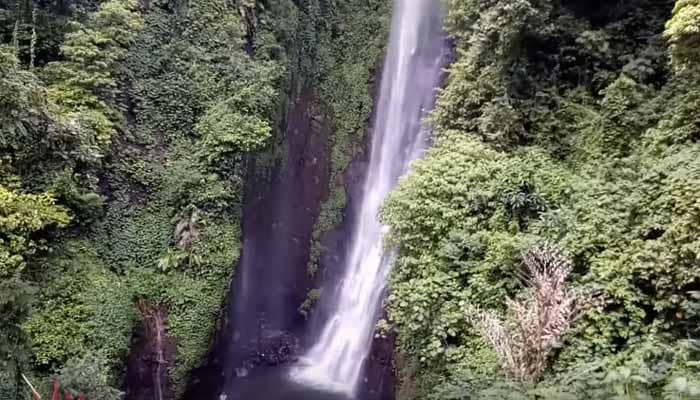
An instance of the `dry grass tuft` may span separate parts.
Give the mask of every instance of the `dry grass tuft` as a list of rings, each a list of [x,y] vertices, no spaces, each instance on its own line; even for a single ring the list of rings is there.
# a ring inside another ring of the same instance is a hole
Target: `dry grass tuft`
[[[535,383],[542,375],[547,367],[552,351],[561,345],[561,341],[579,314],[583,301],[582,296],[568,289],[566,281],[571,271],[571,262],[556,246],[544,245],[531,250],[524,256],[524,263],[527,270],[524,281],[529,290],[523,301],[506,300],[508,317],[511,323],[506,324],[493,312],[475,309],[466,310],[468,320],[484,338],[488,340],[500,357],[502,366],[508,378],[518,383],[525,384]]]

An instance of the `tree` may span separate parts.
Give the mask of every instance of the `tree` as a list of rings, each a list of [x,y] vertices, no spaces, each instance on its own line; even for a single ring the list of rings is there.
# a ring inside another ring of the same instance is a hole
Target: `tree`
[[[2,162],[10,162],[21,167],[29,163],[37,154],[48,133],[55,128],[55,124],[50,113],[44,87],[40,80],[32,73],[21,68],[12,48],[0,46],[0,154],[8,158]]]
[[[118,92],[116,79],[119,63],[126,55],[127,49],[133,42],[143,23],[142,18],[137,9],[137,3],[133,0],[111,0],[101,5],[95,13],[91,14],[86,25],[75,23],[73,32],[68,33],[61,49],[64,59],[50,63],[45,71],[51,82],[48,92],[50,100],[59,106],[59,114],[66,124],[79,127],[77,134],[82,136],[78,142],[98,147],[103,150],[108,146],[122,118],[117,109],[116,96]]]
[[[700,61],[700,0],[678,0],[673,10],[673,17],[667,22],[664,35],[670,45],[670,50],[672,63],[677,70],[682,71],[697,66]]]
[[[31,194],[17,193],[0,184],[0,367],[18,374],[28,359],[27,337],[22,325],[29,315],[33,290],[30,285],[21,278],[33,254],[48,248],[45,239],[40,238],[41,232],[50,227],[61,227],[70,223],[70,218],[64,208],[56,205],[53,197],[49,194]]]
[[[27,266],[28,257],[30,257],[38,251],[47,249],[46,240],[34,238],[37,233],[51,226],[62,227],[67,225],[70,221],[70,217],[64,208],[55,204],[55,200],[51,194],[25,194],[10,190],[4,186],[0,185],[0,276],[12,276],[23,271]]]
[[[0,276],[0,370],[4,371],[10,377],[18,378],[20,373],[26,366],[30,358],[30,350],[28,344],[28,338],[22,326],[29,316],[34,290],[29,284],[20,278],[18,273],[11,276]]]

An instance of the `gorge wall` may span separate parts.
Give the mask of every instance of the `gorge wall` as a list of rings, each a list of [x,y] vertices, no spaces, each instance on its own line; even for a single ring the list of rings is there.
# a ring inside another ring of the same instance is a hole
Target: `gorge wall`
[[[45,397],[59,379],[61,394],[118,400],[123,390],[130,399],[263,396],[316,399],[322,394],[279,378],[314,338],[300,332],[318,332],[329,315],[327,282],[337,278],[358,203],[373,131],[372,117],[391,12],[387,0],[0,0],[0,398],[29,398],[28,380]],[[700,393],[700,281],[699,254],[700,99],[699,0],[447,0],[446,29],[457,51],[430,119],[435,133],[432,147],[380,208],[397,253],[381,336],[374,341],[359,397],[363,399],[562,398],[696,398]],[[530,318],[536,290],[522,273],[553,259],[567,272],[560,282],[580,303],[579,314],[550,340],[521,331],[538,319]],[[537,345],[522,353],[525,339],[546,340],[546,350]],[[503,356],[513,350],[524,356],[515,361]]]
[[[12,313],[24,327],[17,338],[7,369],[0,370],[0,391],[21,395],[26,389],[17,378],[22,370],[42,392],[50,391],[53,376],[58,375],[66,388],[109,399],[118,397],[117,387],[125,390],[129,398],[182,398],[191,372],[205,359],[220,320],[222,332],[233,324],[221,315],[230,289],[252,292],[263,288],[246,286],[246,275],[234,274],[243,247],[270,259],[265,263],[290,262],[281,255],[293,254],[295,269],[278,289],[280,304],[257,304],[286,327],[276,338],[290,337],[311,309],[309,293],[320,276],[321,237],[339,222],[346,202],[343,175],[352,159],[361,152],[372,103],[371,89],[375,68],[384,44],[389,12],[384,1],[200,1],[196,2],[111,0],[103,3],[89,0],[54,3],[13,1],[0,4],[2,91],[10,120],[2,120],[3,142],[2,189],[30,208],[46,205],[45,221],[30,230],[11,233],[31,243],[29,248],[13,247],[13,256],[28,262],[3,272],[2,281],[12,283]],[[296,229],[277,253],[251,247],[246,235],[273,237],[292,226]],[[275,330],[258,319],[244,335],[251,339],[260,328]],[[38,293],[32,310],[24,302],[33,286]],[[144,313],[136,305],[149,304],[155,314]],[[83,370],[90,370],[95,381],[85,381]],[[43,245],[34,257],[34,238]],[[278,347],[274,338],[260,346]],[[165,340],[154,340],[153,334],[165,334]]]

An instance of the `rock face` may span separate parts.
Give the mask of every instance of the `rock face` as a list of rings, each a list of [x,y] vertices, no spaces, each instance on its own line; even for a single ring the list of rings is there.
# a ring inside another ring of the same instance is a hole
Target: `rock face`
[[[330,130],[326,119],[317,112],[316,100],[310,90],[303,92],[290,107],[287,120],[283,163],[274,167],[269,175],[253,164],[247,193],[243,228],[244,242],[241,261],[233,281],[230,302],[222,318],[219,331],[205,363],[192,373],[185,400],[217,400],[224,394],[227,400],[247,399],[252,395],[265,400],[321,399],[330,400],[333,396],[296,386],[288,379],[286,366],[296,361],[302,349],[308,346],[324,317],[323,296],[313,312],[316,316],[308,320],[298,312],[299,305],[305,300],[308,290],[318,284],[310,281],[307,271],[312,230],[322,205],[327,198],[329,189],[328,148]],[[360,197],[367,161],[366,152],[356,158],[342,177],[348,200],[343,223],[325,235],[323,243],[326,250],[321,260],[322,268],[326,270],[325,281],[336,279],[340,270],[336,261],[346,250],[351,220]],[[379,339],[373,346],[372,355],[367,362],[365,384],[358,395],[363,400],[393,400],[393,338]],[[371,127],[366,137],[368,145],[372,131]]]
[[[328,318],[332,317],[325,295],[332,295],[332,285],[342,278],[343,268],[342,260],[349,250],[350,242],[349,238],[355,223],[354,218],[358,215],[361,203],[365,179],[369,162],[369,148],[374,131],[375,113],[373,109],[362,147],[365,150],[356,156],[342,176],[342,184],[345,190],[347,201],[342,222],[333,229],[325,233],[321,239],[324,250],[320,262],[320,270],[324,271],[323,282],[324,292],[317,304],[310,319],[302,341],[305,347],[311,346]],[[393,400],[395,396],[394,386],[395,382],[395,376],[393,363],[394,335],[374,339],[370,355],[365,364],[363,382],[356,396],[360,400]],[[373,93],[377,91],[381,79],[375,79]],[[381,76],[381,67],[376,65],[375,76]]]
[[[277,366],[292,362],[297,360],[296,356],[299,350],[299,343],[296,337],[292,334],[288,332],[283,332],[272,336],[259,338],[252,349],[248,362],[254,367],[258,365]]]
[[[205,363],[193,372],[185,396],[187,400],[218,400],[222,394],[229,400],[247,399],[251,396],[265,400],[311,400],[315,399],[332,400],[333,396],[294,386],[288,380],[286,367],[297,360],[302,350],[311,344],[327,315],[322,296],[309,319],[303,318],[297,310],[310,288],[318,286],[319,282],[311,282],[307,272],[312,231],[322,205],[329,195],[329,128],[327,119],[317,111],[317,102],[310,90],[306,90],[292,103],[287,116],[283,162],[270,171],[261,170],[253,164],[247,192],[243,231],[244,241],[242,258],[233,281],[230,302],[221,320],[220,328]],[[348,199],[342,223],[324,235],[322,240],[324,251],[320,262],[324,283],[339,279],[342,268],[339,261],[346,251],[353,218],[357,213],[368,163],[368,151],[364,151],[355,158],[343,175],[342,182]],[[375,339],[365,370],[364,384],[358,393],[360,400],[389,400],[394,398],[393,336]],[[374,115],[372,115],[363,148],[367,150],[372,136]],[[381,68],[376,67],[376,76],[381,76]]]
[[[162,307],[141,301],[137,304],[141,315],[141,321],[134,334],[131,351],[127,360],[126,385],[125,398],[129,400],[173,400],[174,396],[170,388],[168,377],[168,368],[172,363],[175,357],[177,348],[173,340],[168,335],[167,311]]]
[[[322,204],[328,196],[328,147],[329,129],[324,118],[318,115],[316,101],[311,90],[304,90],[289,109],[283,143],[279,146],[284,152],[281,162],[271,168],[261,168],[256,160],[251,161],[243,223],[243,246],[241,259],[232,283],[230,302],[222,319],[219,331],[206,362],[199,369],[194,371],[185,398],[198,400],[217,399],[220,394],[227,394],[229,400],[237,398],[237,387],[247,381],[254,380],[264,370],[294,361],[299,349],[298,337],[305,327],[305,320],[298,311],[312,284],[307,273],[307,268],[312,231]]]

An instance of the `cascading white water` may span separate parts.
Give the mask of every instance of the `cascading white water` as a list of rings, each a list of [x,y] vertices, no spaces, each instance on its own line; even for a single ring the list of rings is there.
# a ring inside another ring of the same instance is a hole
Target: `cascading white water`
[[[394,13],[387,57],[385,61],[369,167],[360,208],[353,230],[352,244],[346,258],[343,279],[334,294],[332,316],[324,327],[318,340],[292,372],[293,378],[303,383],[353,394],[361,375],[364,362],[370,350],[374,328],[391,267],[392,253],[385,251],[382,240],[387,228],[380,223],[378,216],[381,204],[401,176],[406,172],[411,161],[417,159],[428,145],[428,131],[422,124],[423,117],[432,108],[446,53],[440,0],[394,0]]]

